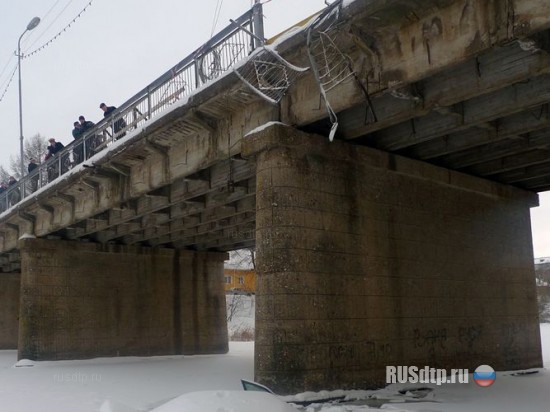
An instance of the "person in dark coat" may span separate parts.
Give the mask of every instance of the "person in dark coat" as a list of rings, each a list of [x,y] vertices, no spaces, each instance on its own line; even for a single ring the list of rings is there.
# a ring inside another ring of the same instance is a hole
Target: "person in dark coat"
[[[47,147],[48,153],[45,158],[46,161],[56,156],[57,153],[61,151],[65,147],[61,142],[56,142],[54,138],[50,138],[49,141],[50,145]],[[48,181],[50,182],[56,178],[59,172],[58,166],[58,162],[52,162],[48,168]]]
[[[88,122],[82,114],[80,117],[79,115],[79,121],[82,127],[84,133],[85,133],[93,128],[95,125],[93,122],[89,121]]]
[[[80,122],[74,122],[74,128],[72,131],[72,135],[76,142],[73,150],[74,162],[79,163],[83,161],[84,157],[84,149],[83,142],[79,141],[83,135],[85,130]]]
[[[56,142],[55,138],[51,138],[48,140],[50,144],[47,148],[50,157],[55,155],[56,154],[64,148],[64,145],[60,142]]]
[[[119,135],[117,134],[126,127],[126,123],[124,119],[122,117],[114,121],[113,126],[114,135],[116,139],[118,139],[122,137],[126,134],[125,132]],[[116,107],[114,106],[108,106],[104,103],[100,103],[100,108],[104,113],[104,117],[107,118],[113,115],[113,113],[116,109]]]
[[[88,135],[85,137],[86,141],[85,143],[86,147],[86,157],[89,158],[96,153],[96,148],[100,145],[100,140],[97,135]],[[95,127],[95,123],[91,122],[92,121],[87,121],[83,115],[79,116],[79,121],[81,125],[84,136],[91,130]]]
[[[8,207],[8,200],[6,192],[8,188],[7,184],[3,182],[1,183],[0,184],[0,212],[1,212],[5,211]]]
[[[16,185],[17,187],[17,180],[13,177],[15,176],[10,176],[8,181],[9,195],[9,203],[10,207],[14,205],[20,201],[21,197],[19,188],[15,187]]]
[[[72,131],[72,135],[75,140],[76,140],[83,136],[84,130],[80,122],[74,122],[73,125],[74,127]]]
[[[34,172],[38,167],[38,165],[35,158],[31,158],[28,165],[28,174],[31,175],[30,180],[30,185],[31,193],[36,191],[38,187],[38,183],[39,177],[38,171]]]

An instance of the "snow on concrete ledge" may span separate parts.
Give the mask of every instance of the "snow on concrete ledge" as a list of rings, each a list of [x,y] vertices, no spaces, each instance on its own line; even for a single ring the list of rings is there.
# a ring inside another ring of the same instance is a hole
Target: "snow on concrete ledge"
[[[270,127],[271,126],[278,124],[281,125],[288,126],[287,124],[277,121],[270,121],[253,129],[247,133],[246,133],[244,137],[257,133]]]

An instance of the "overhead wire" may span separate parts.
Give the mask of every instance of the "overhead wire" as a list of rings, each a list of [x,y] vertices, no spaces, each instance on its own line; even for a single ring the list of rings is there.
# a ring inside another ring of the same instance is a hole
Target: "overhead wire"
[[[14,55],[11,55],[10,57],[3,68],[2,69],[0,73],[0,79],[1,79],[6,70],[10,64],[12,60],[14,57]],[[1,85],[0,87],[1,89]]]
[[[49,40],[31,52],[24,55],[23,58],[27,58],[38,53],[48,46],[60,36],[69,28],[70,28],[72,24],[76,22],[77,19],[81,17],[81,16],[92,4],[94,0],[90,0],[82,10],[61,30],[54,36]]]
[[[213,19],[213,23],[210,37],[213,37],[216,27],[218,23],[221,11],[221,9],[223,4],[223,0],[218,0],[216,6]]]
[[[56,0],[54,3],[46,13],[44,14],[43,19],[45,20],[49,15],[55,7],[60,1],[61,0]]]
[[[17,66],[16,66],[8,80],[7,84],[2,93],[0,96],[0,102],[2,101],[8,90],[10,86],[17,71]]]
[[[38,48],[27,54],[21,52],[21,58],[24,59],[29,57],[39,52],[49,45],[70,27],[92,4],[94,0],[90,0],[86,5],[67,25],[48,41]],[[5,82],[0,83],[0,90],[2,90],[0,97],[0,102],[3,100],[10,86],[17,71],[17,64]],[[74,0],[70,0],[43,32],[29,47],[36,43],[37,40],[41,38],[46,31],[51,27],[54,22],[58,20],[61,15]],[[0,72],[0,79],[5,72],[13,58],[13,54]],[[45,14],[44,19],[48,16],[59,2],[61,0],[56,0],[56,1]]]
[[[15,51],[13,54],[11,54],[5,65],[0,72],[0,78],[1,80],[3,75],[15,56],[17,55]],[[55,7],[60,1],[61,0],[56,0],[53,4],[44,15],[43,14],[42,20],[46,20],[47,18]],[[1,85],[0,83],[0,90],[3,86],[2,83]],[[24,42],[26,39],[22,41]]]
[[[63,13],[71,4],[75,0],[69,0],[69,2],[65,5],[61,11],[57,13],[57,14],[51,22],[38,36],[27,48],[28,49],[32,47],[38,40],[42,38],[51,26],[60,18]],[[49,15],[53,9],[59,2],[59,0],[57,0],[42,19],[44,22],[46,19],[47,15]]]

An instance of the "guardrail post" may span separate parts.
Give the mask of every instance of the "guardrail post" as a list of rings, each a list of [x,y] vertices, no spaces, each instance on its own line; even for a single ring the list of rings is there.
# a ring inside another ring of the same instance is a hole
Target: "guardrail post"
[[[263,46],[265,36],[264,36],[263,13],[263,8],[261,0],[255,0],[255,4],[253,5],[252,12],[252,23],[253,33],[257,37],[253,38],[253,43],[254,49]]]
[[[200,87],[200,76],[197,57],[196,55],[193,60],[194,71],[195,75],[195,87],[198,88]]]
[[[152,112],[151,114],[152,109],[151,100],[151,95],[150,86],[147,86],[147,118],[150,119],[151,119]]]

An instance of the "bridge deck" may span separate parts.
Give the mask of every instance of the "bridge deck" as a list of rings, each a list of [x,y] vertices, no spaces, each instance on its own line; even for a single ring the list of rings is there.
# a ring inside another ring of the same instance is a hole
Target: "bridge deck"
[[[325,95],[339,121],[335,137],[535,192],[550,190],[550,3],[537,0],[520,0],[468,6],[458,1],[427,1],[420,7],[417,2],[360,0],[334,3],[330,12],[277,40],[272,47],[290,63],[283,66],[292,73],[292,65],[309,68],[307,30],[331,44],[318,59],[336,65],[349,59],[349,71],[343,79],[328,79],[332,87]],[[270,121],[281,121],[304,130],[329,135],[331,124],[313,70],[296,73],[279,105],[252,89],[235,71],[257,66],[259,56],[252,54],[234,70],[195,90],[184,99],[170,99],[172,105],[156,117],[147,116],[142,97],[125,105],[127,126],[123,138],[2,214],[0,221],[0,253],[4,271],[17,270],[17,239],[25,233],[43,237],[218,250],[224,251],[254,245],[255,213],[255,161],[240,157],[240,141],[249,131]],[[164,96],[176,96],[178,89],[173,85],[162,92]]]

